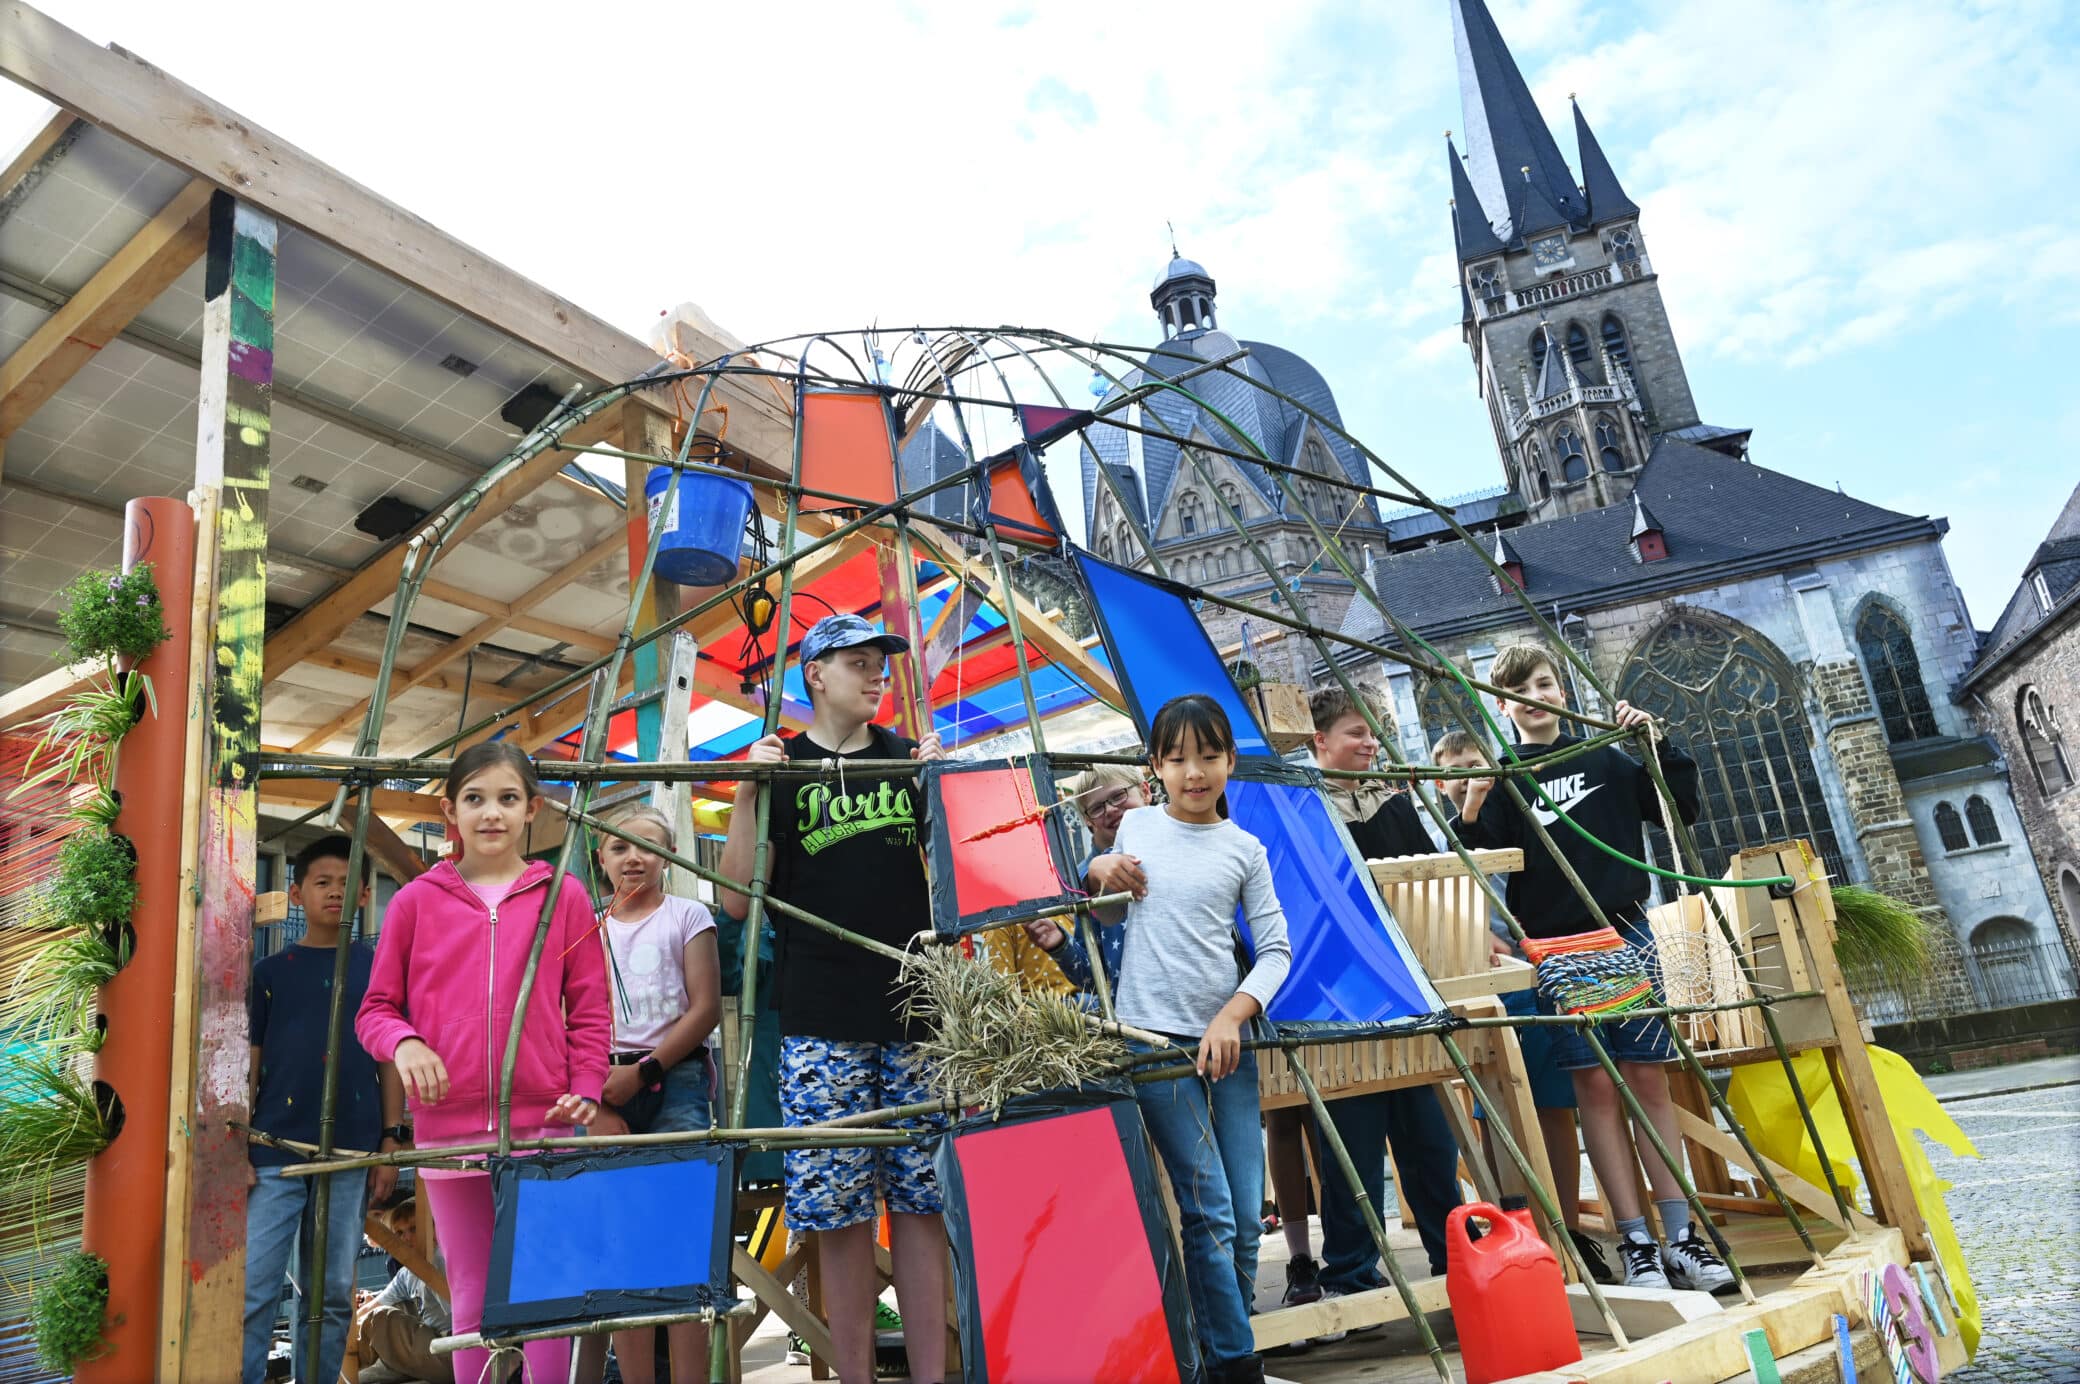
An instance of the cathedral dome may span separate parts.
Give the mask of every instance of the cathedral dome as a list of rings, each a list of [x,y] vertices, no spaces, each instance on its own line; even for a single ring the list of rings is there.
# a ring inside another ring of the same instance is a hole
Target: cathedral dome
[[[1155,287],[1160,290],[1166,283],[1182,278],[1193,277],[1211,279],[1210,275],[1204,267],[1195,261],[1185,258],[1180,255],[1174,255],[1163,273],[1156,282]]]

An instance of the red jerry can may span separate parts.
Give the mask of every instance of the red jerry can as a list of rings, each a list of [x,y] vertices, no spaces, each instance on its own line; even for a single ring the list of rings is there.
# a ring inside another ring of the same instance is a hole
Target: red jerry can
[[[1522,1219],[1483,1202],[1453,1208],[1447,1220],[1448,1265],[1447,1288],[1468,1384],[1487,1384],[1578,1362],[1583,1359],[1574,1330],[1561,1269],[1556,1256]],[[1488,1225],[1478,1241],[1469,1238],[1467,1220],[1477,1217]]]

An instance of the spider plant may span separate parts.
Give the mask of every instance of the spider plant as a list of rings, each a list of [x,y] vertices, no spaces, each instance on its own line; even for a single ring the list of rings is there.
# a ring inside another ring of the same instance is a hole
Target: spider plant
[[[109,1294],[106,1261],[96,1254],[76,1250],[53,1263],[38,1282],[31,1313],[31,1323],[40,1362],[61,1377],[71,1377],[78,1364],[98,1357],[106,1350],[105,1335]]]
[[[88,793],[69,808],[64,815],[66,819],[79,823],[87,827],[113,831],[120,816],[122,806],[120,794],[95,783],[88,785]]]
[[[40,719],[41,733],[24,766],[24,779],[17,792],[26,791],[54,778],[113,786],[118,745],[148,708],[156,712],[156,698],[148,677],[137,671],[110,675],[107,684],[90,683],[56,710]]]
[[[30,1192],[33,1202],[66,1168],[90,1159],[110,1143],[118,1127],[114,1109],[104,1107],[93,1083],[86,1079],[79,1056],[47,1043],[31,1049],[31,1055],[16,1062],[0,1092],[0,1185]]]
[[[132,935],[129,927],[111,929],[95,927],[67,932],[30,957],[17,971],[9,1008],[17,1017],[15,1026],[20,1034],[41,1036],[61,1045],[76,1044],[90,1052],[99,1050],[105,1034],[97,1020],[99,990],[113,979],[131,957]]]

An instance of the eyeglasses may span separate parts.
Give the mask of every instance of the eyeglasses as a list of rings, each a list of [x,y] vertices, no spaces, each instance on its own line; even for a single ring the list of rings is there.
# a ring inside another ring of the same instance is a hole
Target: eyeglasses
[[[1087,806],[1085,810],[1087,817],[1092,819],[1113,811],[1123,809],[1134,790],[1129,788],[1121,788]]]

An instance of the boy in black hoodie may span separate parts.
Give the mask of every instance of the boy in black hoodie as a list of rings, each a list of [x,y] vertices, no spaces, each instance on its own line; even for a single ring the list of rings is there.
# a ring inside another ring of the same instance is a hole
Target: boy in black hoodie
[[[1578,1029],[1562,1029],[1554,1039],[1554,1065],[1573,1074],[1584,1144],[1616,1218],[1626,1286],[1719,1290],[1732,1286],[1732,1275],[1691,1221],[1678,1181],[1657,1155],[1641,1157],[1632,1140],[1618,1092]],[[1559,819],[1564,814],[1599,840],[1631,857],[1642,852],[1644,825],[1662,821],[1657,789],[1643,764],[1608,746],[1540,772],[1534,764],[1512,775],[1527,805],[1613,925],[1635,945],[1648,946],[1652,938],[1643,912],[1650,885],[1645,872],[1599,851]],[[1529,936],[1548,939],[1593,931],[1597,924],[1521,811],[1507,796],[1490,801],[1493,780],[1472,780],[1468,786],[1456,828],[1468,846],[1523,849],[1526,868],[1508,878],[1507,903]],[[1577,743],[1554,710],[1568,704],[1556,660],[1541,644],[1516,644],[1501,650],[1490,670],[1490,682],[1536,705],[1497,698],[1498,709],[1516,727],[1516,755],[1529,761]],[[1664,1065],[1676,1056],[1664,1020],[1658,1017],[1600,1023],[1598,1035],[1669,1149],[1681,1148]],[[1696,763],[1666,740],[1656,740],[1659,760],[1682,821],[1694,822],[1699,805]],[[1638,1202],[1632,1168],[1635,1159],[1644,1165],[1667,1241],[1656,1245]],[[1652,724],[1647,712],[1620,701],[1612,718],[1625,727]]]

